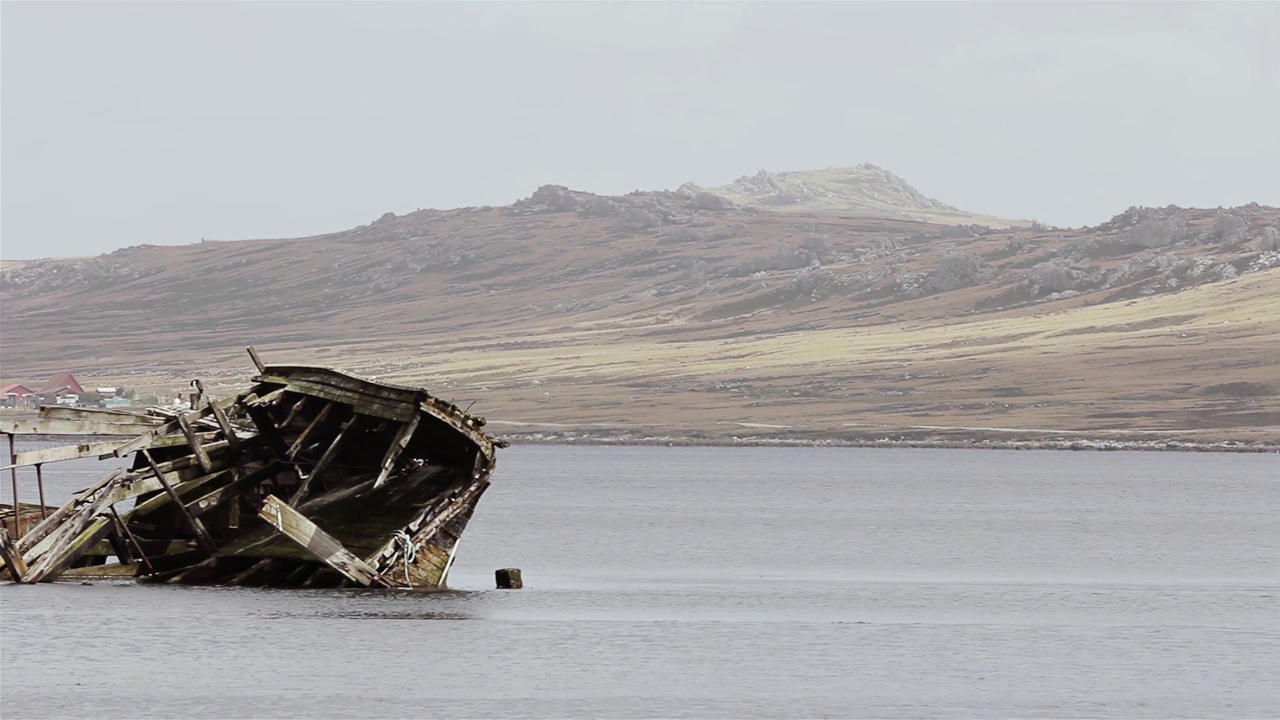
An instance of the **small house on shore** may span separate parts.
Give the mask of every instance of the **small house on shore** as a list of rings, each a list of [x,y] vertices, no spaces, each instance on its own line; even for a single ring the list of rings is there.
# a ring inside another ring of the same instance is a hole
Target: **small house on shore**
[[[3,386],[0,390],[0,406],[9,407],[31,407],[34,403],[35,391],[20,383],[14,383]]]
[[[81,396],[85,394],[85,390],[70,372],[60,372],[53,375],[37,393],[42,402],[49,404],[64,404],[73,405],[78,403]]]

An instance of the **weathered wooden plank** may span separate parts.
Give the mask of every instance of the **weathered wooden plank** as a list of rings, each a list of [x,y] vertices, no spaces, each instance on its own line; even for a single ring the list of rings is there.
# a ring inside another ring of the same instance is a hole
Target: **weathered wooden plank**
[[[141,448],[149,447],[151,443],[178,430],[177,421],[173,421],[143,433],[131,440],[122,444],[113,450],[112,454],[117,457],[122,457]]]
[[[190,498],[194,491],[206,485],[212,481],[224,478],[232,473],[231,469],[212,473],[189,481],[173,483],[174,490],[181,496]],[[127,513],[132,518],[141,518],[172,502],[172,498],[166,493],[161,493],[142,502]],[[152,477],[156,490],[164,489]]]
[[[237,485],[233,483],[206,494],[191,502],[187,507],[193,515],[198,516],[227,502],[238,496],[240,489]]]
[[[259,436],[264,439],[276,460],[283,462],[288,462],[287,445],[281,432],[268,411],[264,408],[248,404],[246,410],[251,420],[257,429]]]
[[[112,451],[116,457],[121,457],[144,447],[149,447],[151,442],[157,437],[171,435],[180,431],[180,427],[176,419],[148,431]],[[186,415],[189,422],[196,422],[214,411],[207,405],[200,410]],[[233,401],[224,401],[228,404]]]
[[[407,529],[414,547],[421,548],[431,543],[435,537],[448,523],[465,514],[469,515],[489,484],[488,479],[474,479],[455,497],[442,499],[423,509]],[[368,557],[370,564],[390,577],[395,577],[391,570],[398,561],[405,562],[402,541],[392,537],[380,551]],[[443,587],[447,579],[448,564],[438,579],[437,585]],[[418,555],[424,562],[428,562],[428,553]]]
[[[379,475],[375,481],[374,488],[380,487],[387,479],[394,468],[396,460],[407,445],[418,427],[421,416],[415,414],[412,420],[402,425],[397,432],[383,458]]]
[[[178,471],[189,469],[197,469],[199,474],[204,474],[203,468],[199,468],[197,460],[193,455],[186,455],[157,464],[161,471],[167,474]],[[152,473],[149,468],[138,470],[132,470],[125,476],[124,481],[130,482],[142,477],[150,477]],[[205,446],[206,452],[218,451],[227,446],[224,442],[220,441]],[[186,444],[185,438],[183,438],[181,445]]]
[[[224,410],[216,403],[210,399],[208,405],[209,409],[212,413],[218,426],[229,446],[233,456],[238,456],[240,452],[240,440],[236,431],[230,423]]]
[[[54,568],[53,563],[69,549],[76,550],[73,546],[84,531],[105,510],[118,501],[119,487],[112,487],[113,483],[119,482],[116,470],[93,487],[81,493],[66,506],[48,518],[46,522],[56,520],[63,511],[67,511],[62,520],[45,527],[46,523],[41,524],[32,535],[48,533],[24,552],[23,558],[32,570],[25,582],[38,582]]]
[[[119,423],[89,420],[78,420],[31,418],[26,419],[10,418],[4,420],[0,427],[0,432],[15,435],[30,435],[34,434],[53,435],[133,436],[147,429],[156,426],[131,423]]]
[[[292,539],[313,555],[351,580],[365,586],[376,584],[388,585],[375,570],[362,560],[351,553],[339,542],[303,515],[273,495],[268,495],[258,515],[275,527],[283,534]]]
[[[166,492],[177,506],[195,533],[199,541],[206,551],[211,555],[217,553],[217,547],[212,538],[198,518],[194,517],[186,507],[172,485],[167,482],[163,473],[157,466],[147,450],[141,450],[143,455],[150,465],[156,477],[160,482]]]
[[[269,392],[265,395],[257,397],[253,397],[245,399],[245,405],[249,407],[264,407],[272,404],[285,393],[286,388],[282,387]]]
[[[246,349],[253,363],[258,370],[259,374],[265,372],[266,367],[256,350],[253,346],[248,346]]]
[[[316,428],[326,420],[335,405],[333,402],[327,402],[324,406],[298,436],[294,443],[288,448],[287,457],[290,460],[294,459],[299,451],[304,447],[307,440]]]
[[[81,458],[99,456],[110,453],[123,442],[104,442],[62,446],[21,452],[15,454],[13,464],[0,467],[0,471],[14,468]]]
[[[269,570],[273,563],[274,558],[264,558],[256,562],[248,568],[237,574],[224,583],[235,586],[252,585],[265,578],[269,575]]]
[[[148,556],[136,536],[132,533],[127,524],[119,515],[113,506],[110,510],[119,534],[132,545],[139,558],[148,569],[148,571],[153,572],[154,568]]]
[[[356,425],[360,416],[355,414],[343,424],[332,442],[323,455],[306,475],[290,500],[290,506],[295,507],[305,499],[315,478],[322,474],[332,462],[350,434],[351,429]]]
[[[19,539],[16,544],[20,553],[26,554],[55,530],[82,505],[121,475],[123,471],[117,468],[92,486],[82,491]]]
[[[181,431],[201,468],[207,473],[212,471],[213,467],[209,456],[204,447],[196,436],[192,429],[189,421],[183,416],[179,416],[177,419]]]
[[[7,528],[0,527],[0,558],[9,572],[14,582],[22,582],[29,571],[22,556],[9,534]]]
[[[494,455],[494,442],[479,426],[466,422],[468,416],[453,415],[448,408],[453,406],[447,405],[433,398],[420,403],[420,410],[462,433],[477,446],[484,457],[486,464],[491,463]]]
[[[333,388],[376,397],[398,403],[415,403],[429,396],[425,389],[363,378],[326,368],[299,366],[273,366],[268,367],[262,378],[274,382],[284,383],[303,382],[323,385]]]
[[[77,535],[68,542],[61,544],[32,564],[24,580],[25,583],[37,583],[46,579],[55,579],[60,572],[86,553],[112,530],[112,522],[110,517],[96,516]]]
[[[274,382],[288,382],[288,388],[295,392],[349,405],[358,412],[376,417],[404,422],[410,420],[416,413],[416,402],[407,402],[334,387],[330,385],[303,380],[285,380],[281,378],[265,378]]]
[[[149,426],[155,426],[165,423],[162,419],[143,414],[117,410],[73,407],[63,406],[42,406],[39,411],[38,416],[43,419],[80,420],[89,420],[99,422],[108,422],[120,424],[137,424]]]
[[[162,435],[154,437],[144,446],[149,449],[163,448],[179,446],[188,444],[185,436],[178,434],[173,435]],[[194,433],[205,446],[207,452],[211,443],[221,442],[218,438],[219,433],[212,431]],[[120,448],[114,448],[109,452],[99,456],[102,461],[119,456],[115,452]],[[127,455],[127,451],[119,455]]]
[[[279,427],[283,429],[288,428],[307,405],[308,396],[302,396],[291,406],[284,420],[279,423]]]
[[[24,551],[24,560],[33,568],[43,560],[55,555],[88,526],[92,519],[109,508],[117,501],[117,494],[121,489],[117,487],[105,487],[77,507],[61,523],[27,551]],[[30,582],[39,582],[37,578]]]

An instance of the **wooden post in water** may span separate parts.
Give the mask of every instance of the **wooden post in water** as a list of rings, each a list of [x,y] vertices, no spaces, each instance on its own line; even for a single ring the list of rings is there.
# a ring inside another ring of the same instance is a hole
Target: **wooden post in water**
[[[501,589],[519,589],[523,588],[521,570],[517,568],[503,568],[495,571],[496,588]]]
[[[9,461],[11,477],[13,512],[13,539],[17,541],[22,535],[21,525],[19,521],[19,510],[18,487],[15,467],[17,463],[14,440],[14,435],[11,433],[6,433],[8,439],[9,451]]]
[[[47,511],[46,507],[42,476],[41,463],[36,463],[35,467],[39,497],[40,509],[42,521],[47,518]]]

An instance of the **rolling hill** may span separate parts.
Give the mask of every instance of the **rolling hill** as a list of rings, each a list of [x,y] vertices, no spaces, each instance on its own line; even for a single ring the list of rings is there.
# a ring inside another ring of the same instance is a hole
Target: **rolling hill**
[[[349,231],[307,238],[132,247],[90,259],[33,261],[5,269],[1,278],[4,381],[38,381],[57,370],[166,396],[198,376],[215,395],[243,382],[249,366],[242,348],[253,343],[268,361],[321,362],[396,381],[419,383],[488,417],[499,434],[718,442],[742,436],[803,440],[1036,437],[1275,442],[1280,423],[1280,210],[1257,205],[1229,209],[1131,208],[1099,226],[1069,230],[954,221],[963,213],[940,205],[927,222],[886,184],[862,194],[882,198],[882,211],[781,210],[739,194],[695,188],[605,197],[548,185],[512,205],[391,215]]]

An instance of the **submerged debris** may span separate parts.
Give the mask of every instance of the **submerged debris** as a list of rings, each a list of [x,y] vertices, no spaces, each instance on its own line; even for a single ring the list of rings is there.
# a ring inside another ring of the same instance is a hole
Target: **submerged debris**
[[[495,468],[495,447],[506,446],[483,431],[484,420],[430,395],[426,390],[374,381],[325,367],[263,365],[249,349],[259,370],[250,389],[224,401],[205,398],[188,412],[152,408],[147,415],[65,408],[43,408],[40,419],[4,429],[6,433],[32,433],[137,434],[132,440],[39,450],[15,455],[11,467],[89,456],[134,456],[131,470],[116,470],[57,510],[17,538],[0,528],[0,558],[15,581],[29,583],[51,580],[79,568],[160,582],[303,587],[366,586],[443,589],[460,536]]]

